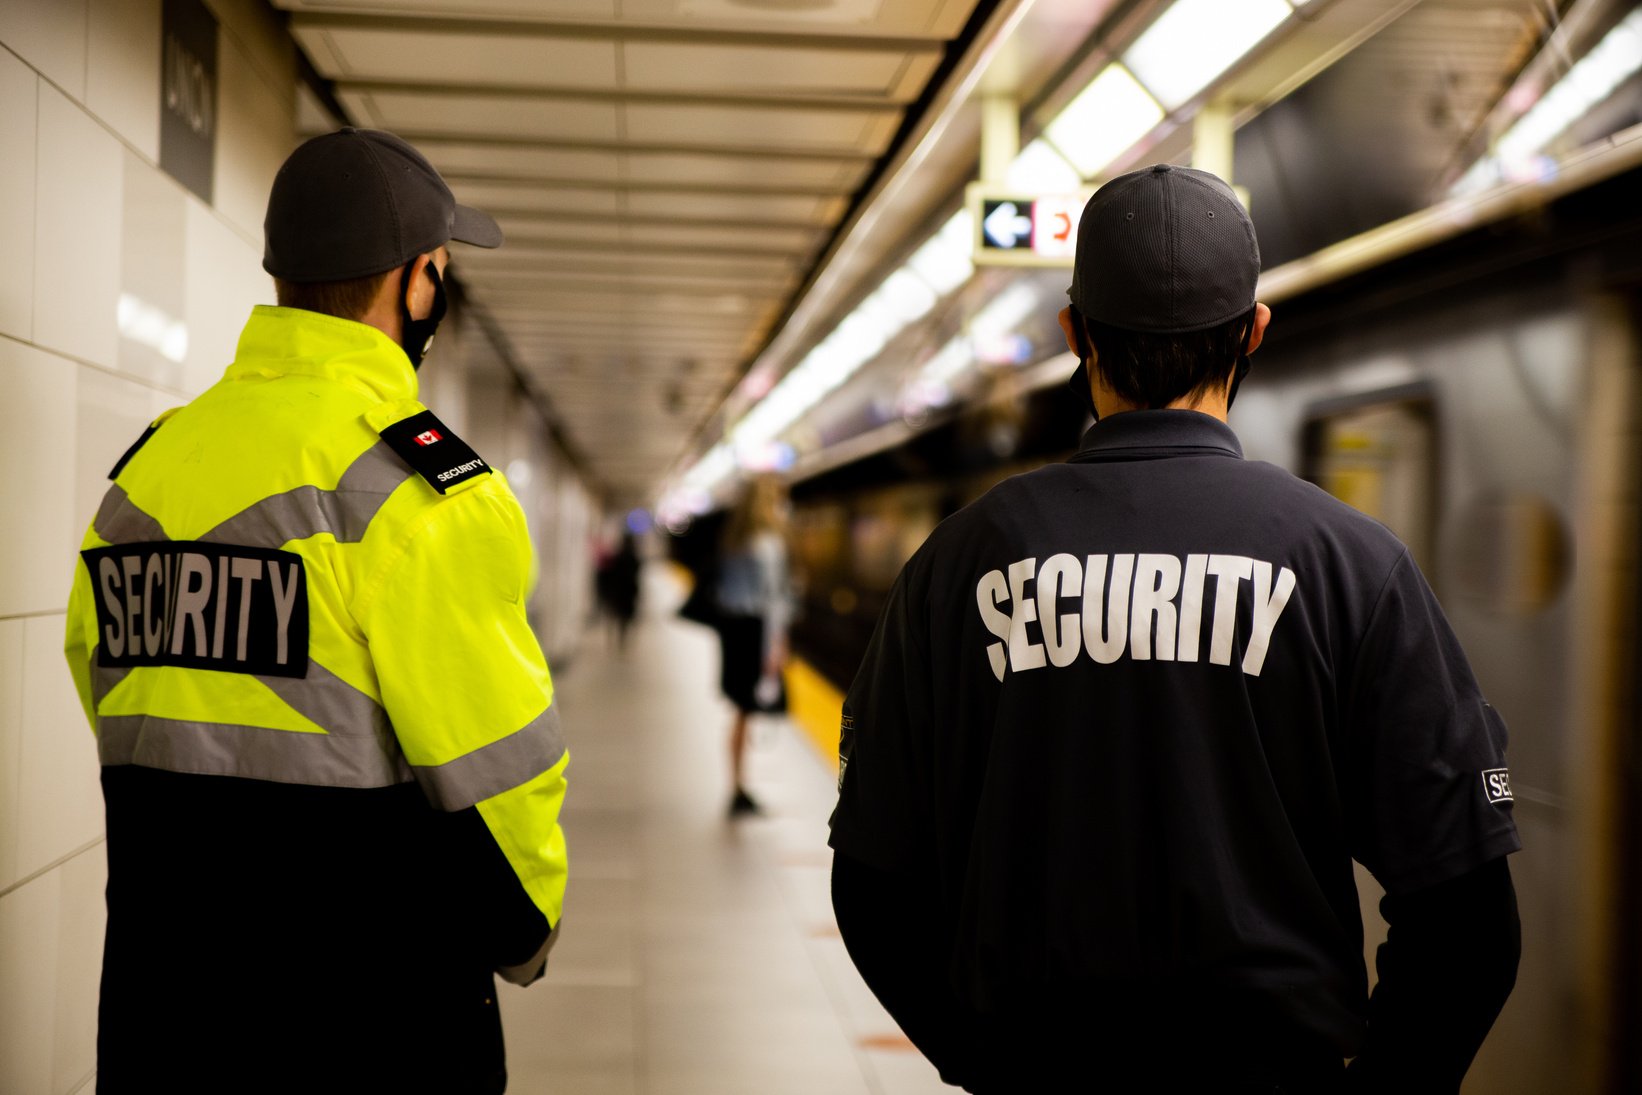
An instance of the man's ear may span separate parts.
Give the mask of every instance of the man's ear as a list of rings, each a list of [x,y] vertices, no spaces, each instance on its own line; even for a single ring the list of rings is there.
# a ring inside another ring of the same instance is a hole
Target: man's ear
[[[1251,354],[1260,346],[1265,331],[1271,318],[1271,312],[1268,306],[1263,303],[1256,303],[1252,331],[1248,340],[1246,352]]]
[[[420,254],[412,263],[409,274],[402,284],[403,304],[413,319],[424,319],[431,313],[434,294],[432,283],[425,271],[429,263],[433,261],[433,253]]]
[[[1058,322],[1063,332],[1069,351],[1081,358],[1082,354],[1079,345],[1079,340],[1074,329],[1070,305],[1060,310],[1057,316]]]

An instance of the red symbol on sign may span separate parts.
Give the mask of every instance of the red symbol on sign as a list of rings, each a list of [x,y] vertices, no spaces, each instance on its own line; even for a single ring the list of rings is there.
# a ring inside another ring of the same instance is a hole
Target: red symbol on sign
[[[414,440],[418,445],[423,446],[431,445],[441,440],[441,436],[436,430],[429,430],[415,436]]]
[[[1061,211],[1053,213],[1053,219],[1058,220],[1062,226],[1052,233],[1052,238],[1058,241],[1065,241],[1069,239],[1072,228],[1072,219],[1068,212]]]

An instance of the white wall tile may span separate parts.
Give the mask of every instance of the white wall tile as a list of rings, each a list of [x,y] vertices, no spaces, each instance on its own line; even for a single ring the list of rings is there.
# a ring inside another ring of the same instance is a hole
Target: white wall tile
[[[223,35],[219,40],[219,106],[215,161],[214,203],[220,213],[249,238],[262,241],[262,223],[273,178],[295,144],[294,127],[295,105],[293,80],[288,78],[282,91],[276,92],[260,75],[233,37]]]
[[[134,146],[152,164],[159,159],[161,39],[161,0],[90,0],[86,103],[89,109]]]
[[[54,1043],[53,1092],[69,1092],[93,1070],[96,1064],[97,1009],[106,915],[104,894],[107,878],[106,845],[98,845],[71,859],[55,872],[61,878]]]
[[[37,104],[38,77],[30,68],[0,49],[0,239],[7,240],[8,260],[0,265],[0,332],[24,339],[32,338]]]
[[[158,385],[181,388],[186,380],[185,361],[166,356],[163,339],[156,345],[155,334],[169,323],[185,322],[185,248],[187,193],[180,184],[127,150],[122,185],[122,227],[119,298],[151,321],[120,332],[118,340],[118,364],[120,371]]]
[[[217,381],[233,358],[239,334],[255,303],[274,303],[273,282],[260,266],[262,251],[242,238],[199,201],[189,197],[185,222],[185,314],[190,334],[185,379],[185,390],[195,394]]]
[[[0,339],[0,391],[5,391],[9,405],[19,409],[0,433],[0,467],[27,469],[25,473],[5,477],[0,496],[0,617],[64,609],[81,519],[73,510],[76,365],[60,357],[8,339]]]
[[[25,623],[21,816],[19,826],[19,865],[24,877],[98,838],[105,830],[96,746],[62,654],[64,615],[30,617]]]
[[[23,620],[0,620],[0,891],[14,884],[21,876],[18,866],[18,828],[20,815],[22,727],[23,637]],[[0,985],[6,979],[0,975]]]
[[[33,1093],[50,1091],[53,1076],[59,886],[55,871],[0,897],[0,1081],[0,1092]]]
[[[77,373],[75,479],[74,483],[74,512],[80,533],[89,524],[110,485],[107,475],[119,458],[163,410],[184,402],[181,398],[125,378],[82,366]]]
[[[115,365],[117,344],[116,307],[119,286],[121,197],[124,152],[118,140],[76,105],[50,87],[41,86],[39,100],[34,342],[111,367]]]
[[[87,0],[5,0],[0,6],[0,43],[13,51],[43,75],[77,99],[84,99],[86,78],[85,56],[87,23]]]

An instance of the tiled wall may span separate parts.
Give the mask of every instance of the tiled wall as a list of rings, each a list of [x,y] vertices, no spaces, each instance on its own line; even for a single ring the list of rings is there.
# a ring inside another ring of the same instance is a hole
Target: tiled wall
[[[95,748],[61,656],[64,611],[75,551],[114,461],[156,413],[197,393],[221,375],[251,304],[272,300],[272,287],[260,268],[261,214],[273,173],[293,145],[294,58],[286,31],[259,0],[207,0],[220,22],[215,201],[209,206],[159,170],[161,0],[0,0],[0,387],[6,406],[0,429],[0,660],[0,1093],[50,1095],[89,1089],[95,1066],[95,1015],[104,913],[103,819]],[[187,351],[176,361],[120,333],[116,309],[123,294],[188,325]]]

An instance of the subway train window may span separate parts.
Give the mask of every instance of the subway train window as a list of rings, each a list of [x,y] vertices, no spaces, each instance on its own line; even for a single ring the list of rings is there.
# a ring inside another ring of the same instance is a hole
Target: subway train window
[[[1435,417],[1431,398],[1424,394],[1398,396],[1390,394],[1355,402],[1345,409],[1314,411],[1304,427],[1304,476],[1348,504],[1385,524],[1407,545],[1423,572],[1431,573],[1435,484]]]

